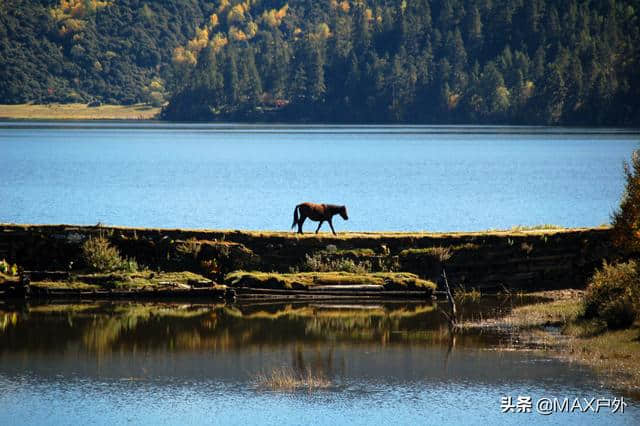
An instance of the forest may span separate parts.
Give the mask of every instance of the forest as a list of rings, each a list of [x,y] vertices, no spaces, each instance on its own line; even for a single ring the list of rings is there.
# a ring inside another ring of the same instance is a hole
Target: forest
[[[640,126],[640,0],[280,0],[170,0],[148,1],[124,0],[4,0],[0,7],[0,103],[99,102],[122,104],[144,102],[163,107],[162,118],[172,120],[368,123],[602,125]]]

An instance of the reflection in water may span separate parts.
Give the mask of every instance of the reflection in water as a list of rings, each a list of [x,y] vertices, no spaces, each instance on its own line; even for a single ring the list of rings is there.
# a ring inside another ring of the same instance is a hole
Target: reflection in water
[[[434,304],[391,304],[361,305],[283,304],[234,306],[218,305],[176,304],[101,303],[73,305],[39,305],[26,307],[21,311],[0,312],[0,351],[60,352],[79,344],[84,350],[99,354],[116,351],[155,350],[185,351],[242,348],[264,345],[279,345],[287,343],[305,343],[329,341],[374,342],[384,345],[392,342],[438,339],[441,333],[441,324]]]
[[[107,302],[79,304],[49,304],[9,307],[0,305],[0,387],[6,390],[0,396],[0,425],[25,414],[25,422],[70,422],[64,415],[70,408],[92,423],[124,422],[122,415],[146,422],[182,422],[185,415],[195,423],[207,422],[213,409],[223,422],[331,423],[352,416],[355,423],[379,423],[384,419],[406,423],[423,422],[426,413],[441,421],[468,423],[476,418],[476,413],[503,423],[497,403],[502,395],[563,396],[594,396],[615,395],[601,389],[591,371],[530,353],[494,350],[510,336],[465,334],[452,338],[434,303],[373,303],[358,305],[333,305],[308,303],[215,305],[197,304]],[[295,379],[311,390],[310,380],[322,385],[308,396],[286,397],[255,384],[258,377],[285,381]],[[494,299],[460,307],[465,318],[492,316],[520,301]],[[640,413],[632,402],[629,417],[612,418],[613,422],[640,419]],[[291,377],[275,377],[282,371],[291,372]],[[538,423],[548,417],[531,418]]]
[[[435,303],[326,304],[300,303],[277,304],[213,305],[195,304],[106,302],[86,304],[51,304],[24,306],[17,310],[0,311],[0,352],[63,352],[70,347],[79,345],[86,351],[98,354],[117,351],[151,350],[162,351],[224,350],[266,345],[299,344],[337,342],[411,345],[421,343],[450,344],[451,339]],[[486,303],[463,306],[463,314],[471,317],[483,312],[485,316],[496,314],[497,304]],[[479,341],[477,335],[462,336],[462,343],[474,345]]]

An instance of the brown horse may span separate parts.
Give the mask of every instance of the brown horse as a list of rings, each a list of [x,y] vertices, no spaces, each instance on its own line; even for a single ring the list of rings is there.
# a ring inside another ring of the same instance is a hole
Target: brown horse
[[[344,220],[348,220],[347,210],[345,206],[326,204],[317,204],[306,202],[295,206],[292,229],[298,224],[298,233],[303,234],[302,228],[304,221],[308,218],[314,221],[318,221],[320,222],[316,230],[316,235],[324,221],[328,222],[334,235],[337,235],[332,224],[332,217],[338,213]]]

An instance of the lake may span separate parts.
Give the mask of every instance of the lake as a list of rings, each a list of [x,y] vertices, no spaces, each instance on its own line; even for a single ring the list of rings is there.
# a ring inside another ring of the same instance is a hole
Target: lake
[[[294,206],[303,201],[344,204],[349,208],[350,221],[335,220],[337,231],[448,231],[508,228],[518,225],[552,224],[570,227],[608,224],[611,213],[618,203],[624,186],[622,163],[639,144],[639,130],[484,126],[313,126],[84,122],[0,122],[0,222],[102,224],[130,226],[289,230]]]
[[[619,398],[623,395],[604,387],[591,370],[531,351],[514,351],[514,336],[492,333],[465,333],[452,340],[436,306],[431,303],[310,304],[306,303],[213,305],[198,303],[150,303],[96,302],[79,304],[0,305],[0,424],[217,424],[523,424],[640,424],[640,402],[628,396],[624,413],[612,413],[608,407],[597,413],[555,413],[548,415],[533,413],[501,413],[501,397],[531,396],[534,402],[544,398]],[[260,378],[284,370],[323,377],[327,384],[321,388],[285,390],[269,387]],[[468,318],[496,316],[523,302],[521,299],[488,299],[478,304],[461,305],[461,314]]]

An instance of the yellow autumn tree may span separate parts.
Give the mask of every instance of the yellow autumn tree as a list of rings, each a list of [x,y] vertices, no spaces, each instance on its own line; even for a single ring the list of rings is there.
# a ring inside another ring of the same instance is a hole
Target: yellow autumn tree
[[[230,38],[235,41],[242,41],[247,40],[247,35],[240,29],[232,25],[229,29],[229,38]]]
[[[211,15],[209,19],[209,24],[210,28],[214,28],[219,25],[219,20],[218,15],[214,13],[214,14]]]
[[[214,53],[218,53],[224,46],[228,44],[228,40],[226,36],[224,34],[220,33],[216,33],[212,39],[210,43],[210,45]]]
[[[286,16],[289,6],[290,5],[286,4],[276,12],[276,18],[278,21],[278,23]]]
[[[174,49],[172,59],[174,63],[179,64],[183,64],[194,65],[198,62],[194,54],[183,47],[179,46]]]
[[[270,27],[275,27],[280,25],[283,19],[286,15],[289,7],[286,3],[282,8],[278,9],[274,9],[266,10],[261,14],[261,19],[264,23]]]
[[[196,28],[196,36],[188,42],[187,49],[192,52],[196,54],[200,52],[204,47],[206,47],[209,40],[209,28]]]
[[[227,21],[229,24],[241,22],[244,20],[244,15],[245,11],[244,6],[242,3],[234,5],[227,15]]]
[[[275,9],[270,9],[272,10],[266,10],[262,13],[261,18],[262,22],[264,22],[267,26],[271,27],[275,27],[278,25],[277,22],[275,15]]]
[[[227,9],[230,4],[229,0],[220,0],[220,2],[217,12],[220,13]]]
[[[71,18],[80,19],[86,16],[87,14],[96,12],[99,9],[109,6],[112,3],[108,1],[92,0],[61,0],[57,7],[52,8],[50,12],[52,17],[59,22]]]
[[[246,33],[246,34],[249,39],[253,38],[257,34],[258,26],[257,24],[252,21],[247,24]]]

